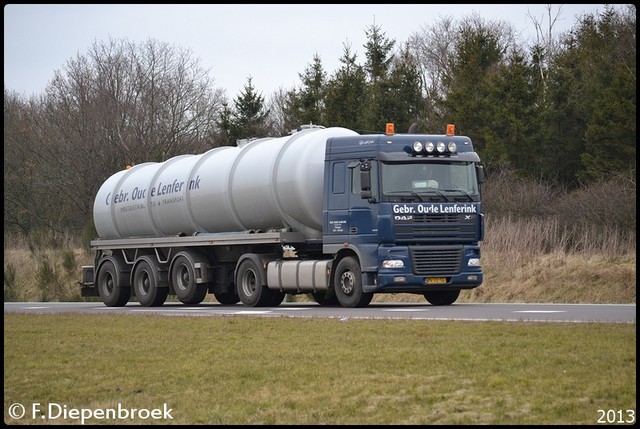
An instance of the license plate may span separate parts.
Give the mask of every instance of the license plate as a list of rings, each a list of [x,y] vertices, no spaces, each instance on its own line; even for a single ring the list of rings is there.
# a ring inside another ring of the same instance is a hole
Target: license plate
[[[432,278],[427,278],[426,281],[427,284],[438,284],[447,283],[447,279],[445,278],[436,277]]]

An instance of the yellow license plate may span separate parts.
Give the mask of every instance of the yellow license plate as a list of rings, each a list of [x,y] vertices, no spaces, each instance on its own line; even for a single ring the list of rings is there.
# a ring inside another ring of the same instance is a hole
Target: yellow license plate
[[[442,278],[438,277],[436,278],[427,278],[426,281],[427,284],[438,284],[447,283],[447,279],[446,278]]]

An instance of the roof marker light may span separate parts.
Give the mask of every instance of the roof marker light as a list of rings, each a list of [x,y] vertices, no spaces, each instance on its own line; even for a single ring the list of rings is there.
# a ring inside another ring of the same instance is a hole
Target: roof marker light
[[[386,125],[386,129],[385,134],[388,135],[393,135],[395,134],[394,123],[387,123]]]
[[[449,136],[454,136],[455,134],[455,125],[453,124],[447,124],[446,131],[446,135]]]

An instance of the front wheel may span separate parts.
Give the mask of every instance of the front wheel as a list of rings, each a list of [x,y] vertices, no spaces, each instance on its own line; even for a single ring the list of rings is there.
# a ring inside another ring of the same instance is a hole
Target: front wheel
[[[334,293],[329,294],[329,291],[325,291],[321,292],[320,291],[316,292],[312,292],[311,295],[312,299],[318,304],[322,306],[334,306],[338,304],[338,300]]]
[[[433,291],[424,293],[426,300],[431,304],[435,306],[441,306],[450,305],[456,301],[460,294],[460,290],[447,290],[445,291]]]
[[[337,299],[341,306],[346,308],[363,307],[367,306],[373,297],[373,293],[364,293],[362,285],[362,274],[360,265],[354,257],[344,257],[337,265],[334,276],[334,286]]]
[[[271,297],[268,304],[267,305],[271,307],[276,307],[280,305],[283,301],[287,293],[275,290],[269,290]]]

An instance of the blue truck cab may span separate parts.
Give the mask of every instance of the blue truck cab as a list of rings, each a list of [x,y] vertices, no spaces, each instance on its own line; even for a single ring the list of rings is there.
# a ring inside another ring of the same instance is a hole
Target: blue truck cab
[[[456,135],[454,125],[448,125],[446,134],[394,134],[393,124],[387,124],[387,133],[331,138],[327,140],[324,172],[323,253],[333,255],[333,276],[337,300],[345,307],[366,306],[376,293],[403,293],[422,294],[432,305],[450,305],[458,299],[461,290],[474,288],[482,284],[483,274],[480,263],[480,244],[484,235],[484,222],[481,204],[481,185],[484,180],[484,171],[470,138]]]

